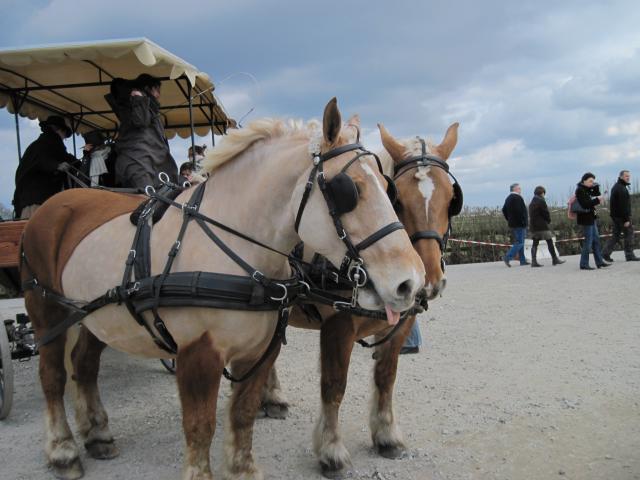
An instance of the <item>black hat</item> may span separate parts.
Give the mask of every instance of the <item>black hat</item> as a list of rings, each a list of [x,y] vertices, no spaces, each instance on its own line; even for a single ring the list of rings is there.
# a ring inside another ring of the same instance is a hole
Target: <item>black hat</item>
[[[140,89],[144,89],[146,88],[151,89],[155,87],[161,87],[161,80],[157,78],[145,73],[146,74],[141,74],[134,80],[134,84]]]
[[[82,135],[83,138],[86,144],[90,144],[96,146],[103,145],[106,140],[106,135],[101,131],[97,130],[93,130]]]
[[[44,132],[44,127],[49,126],[55,127],[65,132],[65,139],[71,136],[72,132],[71,128],[67,125],[65,121],[61,116],[55,115],[50,115],[46,121],[41,121],[39,124],[41,128]]]

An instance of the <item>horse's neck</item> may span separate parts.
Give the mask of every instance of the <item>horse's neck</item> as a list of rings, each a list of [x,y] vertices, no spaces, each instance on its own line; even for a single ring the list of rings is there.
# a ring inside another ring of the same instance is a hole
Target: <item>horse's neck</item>
[[[200,208],[200,212],[246,235],[283,252],[290,252],[299,239],[293,228],[292,193],[297,181],[311,164],[303,161],[306,157],[306,145],[299,142],[294,146],[281,141],[273,141],[250,148],[232,161],[219,167],[208,182]],[[268,275],[281,276],[289,273],[285,258],[213,227],[212,228],[232,250],[253,267]],[[206,257],[201,257],[213,271],[221,262],[228,267],[232,266],[225,254],[212,244],[211,240],[206,239],[204,250],[201,245],[194,246]],[[237,268],[233,269],[225,273],[241,273]],[[200,234],[198,243],[203,241]]]

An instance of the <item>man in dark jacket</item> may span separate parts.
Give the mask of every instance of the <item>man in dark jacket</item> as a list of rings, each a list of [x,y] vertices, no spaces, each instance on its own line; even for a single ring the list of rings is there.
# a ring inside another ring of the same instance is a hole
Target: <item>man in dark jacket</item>
[[[75,162],[76,158],[67,152],[63,139],[69,137],[72,132],[62,117],[53,115],[45,121],[39,123],[42,133],[25,151],[21,159],[15,175],[15,181],[16,187],[13,202],[16,218],[28,219],[43,202],[63,189],[66,178],[65,171],[69,168],[69,164]]]
[[[606,261],[613,262],[613,260],[610,256],[616,244],[624,237],[624,247],[625,257],[627,261],[640,261],[640,258],[635,255],[633,250],[634,238],[634,231],[631,219],[631,206],[630,195],[628,189],[630,185],[630,173],[627,169],[620,172],[618,180],[611,190],[610,201],[610,214],[613,224],[613,229],[612,236],[603,249],[603,256]]]
[[[511,248],[503,258],[503,260],[508,267],[512,266],[508,263],[513,259],[516,254],[519,254],[520,265],[529,265],[525,257],[524,243],[525,239],[528,222],[528,215],[527,208],[521,194],[521,188],[519,184],[515,183],[510,186],[510,194],[506,199],[503,207],[502,212],[510,227],[514,238],[514,242]]]
[[[166,172],[172,182],[177,182],[177,167],[170,153],[162,122],[159,104],[161,81],[143,73],[133,82],[117,79],[112,83],[111,93],[105,97],[120,121],[118,137],[115,148],[117,153],[116,166],[116,179],[120,186],[143,189],[148,185],[158,185],[159,181],[158,176],[159,172]]]
[[[596,221],[597,215],[595,210],[595,206],[603,203],[603,197],[600,191],[599,186],[595,181],[595,174],[588,172],[582,176],[581,181],[577,186],[575,193],[577,202],[586,211],[577,213],[577,224],[583,226],[584,239],[581,252],[580,265],[580,270],[596,270],[589,265],[589,253],[592,251],[597,268],[607,267],[611,264],[605,262],[602,257],[600,240]]]

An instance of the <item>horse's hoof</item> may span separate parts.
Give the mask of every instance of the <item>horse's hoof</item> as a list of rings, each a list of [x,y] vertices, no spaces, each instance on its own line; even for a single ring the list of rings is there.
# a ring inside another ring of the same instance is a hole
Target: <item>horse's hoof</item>
[[[267,403],[262,405],[262,409],[267,417],[275,419],[287,419],[289,412],[289,408],[288,404]]]
[[[101,460],[106,460],[114,458],[118,456],[120,452],[119,451],[113,440],[107,441],[94,440],[94,441],[85,443],[85,447],[89,455],[93,458]]]
[[[385,458],[390,459],[398,459],[403,457],[406,451],[404,447],[396,445],[377,445],[376,447],[379,455]]]
[[[81,463],[80,459],[77,457],[70,462],[62,463],[51,463],[50,465],[56,478],[63,480],[74,480],[82,478],[84,475],[84,470]]]
[[[333,461],[328,463],[320,461],[321,472],[324,478],[335,480],[342,480],[348,472],[346,470],[344,464]]]

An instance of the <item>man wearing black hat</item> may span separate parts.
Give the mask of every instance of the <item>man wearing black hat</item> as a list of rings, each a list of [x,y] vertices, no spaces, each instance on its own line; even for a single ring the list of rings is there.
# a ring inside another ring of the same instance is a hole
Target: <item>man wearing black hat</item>
[[[115,166],[117,182],[122,186],[143,189],[149,185],[159,184],[158,176],[159,172],[165,172],[173,182],[177,181],[178,171],[174,160],[170,153],[168,142],[164,134],[159,102],[161,81],[147,74],[141,74],[134,82],[116,78],[112,83],[111,93],[105,96],[119,120],[120,124],[116,146],[117,157]]]
[[[70,137],[72,131],[61,116],[52,115],[45,121],[39,123],[42,133],[39,138],[28,146],[21,159],[15,177],[16,188],[13,201],[16,218],[28,219],[43,202],[63,189],[66,176],[64,172],[69,168],[69,164],[76,161],[75,157],[67,152],[63,139]]]

